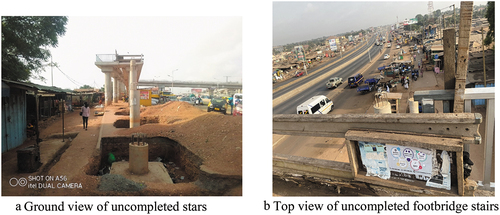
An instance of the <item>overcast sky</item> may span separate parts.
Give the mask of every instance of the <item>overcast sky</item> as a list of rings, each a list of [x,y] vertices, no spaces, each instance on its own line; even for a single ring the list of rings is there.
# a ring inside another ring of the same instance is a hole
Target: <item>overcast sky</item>
[[[273,46],[282,45],[313,39],[325,36],[330,36],[341,33],[353,31],[358,31],[362,29],[396,23],[397,20],[401,21],[407,18],[413,18],[418,14],[424,15],[428,13],[428,1],[408,2],[410,1],[370,1],[348,2],[273,2]],[[443,12],[449,10],[453,10],[448,7],[454,3],[457,10],[460,6],[460,1],[433,1],[433,6],[434,10],[440,9]],[[474,5],[486,5],[486,1],[478,2],[474,1]]]
[[[53,67],[54,86],[73,89],[85,84],[99,88],[104,85],[104,75],[99,68],[95,66],[96,54],[114,54],[116,49],[119,55],[132,54],[144,54],[144,65],[141,73],[140,80],[171,80],[172,71],[178,69],[173,74],[174,80],[193,81],[225,82],[228,75],[228,81],[241,82],[242,78],[242,17],[97,17],[69,16],[65,35],[59,38],[58,48],[50,48],[54,61],[58,64],[61,71]],[[43,76],[47,79],[45,83],[37,80],[32,80],[33,82],[51,86],[51,68],[47,67]],[[69,80],[62,72],[77,82],[76,84]]]

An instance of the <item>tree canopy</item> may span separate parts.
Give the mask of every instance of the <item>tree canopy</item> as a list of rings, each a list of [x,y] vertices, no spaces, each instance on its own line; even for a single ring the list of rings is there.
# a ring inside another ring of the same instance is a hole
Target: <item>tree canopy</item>
[[[31,77],[44,80],[40,73],[44,67],[43,63],[47,61],[52,56],[48,48],[51,47],[57,47],[58,43],[58,37],[63,36],[66,30],[67,17],[59,16],[50,17],[46,16],[2,16],[2,79],[18,81],[26,81]]]
[[[487,4],[486,13],[485,17],[486,17],[489,23],[489,29],[483,42],[486,46],[490,45],[494,40],[495,34],[494,36],[495,20],[495,11],[494,6],[495,8],[495,2],[488,2]]]
[[[78,89],[92,89],[94,88],[90,86],[85,84],[85,85],[82,86]]]

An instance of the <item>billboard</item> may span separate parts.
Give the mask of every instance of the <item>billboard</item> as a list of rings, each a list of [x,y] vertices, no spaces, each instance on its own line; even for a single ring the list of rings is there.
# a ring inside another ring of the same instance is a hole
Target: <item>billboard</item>
[[[404,20],[403,25],[408,25],[417,24],[417,22],[418,22],[416,18],[411,18],[413,19],[408,19],[410,20],[406,19]]]
[[[297,56],[297,60],[305,61],[305,56],[304,51],[302,46],[295,46],[294,48],[296,56]]]
[[[337,50],[337,46],[336,41],[335,39],[331,39],[329,40],[330,46],[330,50],[335,51]]]
[[[353,41],[353,36],[351,35],[350,34],[348,38],[350,43],[351,42]]]

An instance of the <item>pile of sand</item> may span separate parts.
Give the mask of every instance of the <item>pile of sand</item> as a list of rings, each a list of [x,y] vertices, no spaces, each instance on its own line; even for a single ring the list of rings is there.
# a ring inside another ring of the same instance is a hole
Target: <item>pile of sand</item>
[[[199,109],[188,103],[184,102],[175,101],[171,101],[164,104],[160,105],[146,107],[141,109],[141,118],[153,118],[158,119],[158,123],[163,124],[171,124],[182,121],[188,121],[195,118],[203,115],[208,113]]]

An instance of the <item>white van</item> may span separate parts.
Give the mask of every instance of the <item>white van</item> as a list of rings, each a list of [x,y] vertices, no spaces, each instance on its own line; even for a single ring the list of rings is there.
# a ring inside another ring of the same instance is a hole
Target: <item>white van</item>
[[[328,98],[325,96],[321,95],[317,95],[309,99],[297,107],[297,114],[325,114],[329,113],[334,106],[332,101]]]

